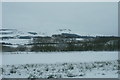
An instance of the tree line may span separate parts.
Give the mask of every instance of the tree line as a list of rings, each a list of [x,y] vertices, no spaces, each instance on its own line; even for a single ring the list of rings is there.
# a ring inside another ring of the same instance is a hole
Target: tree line
[[[32,42],[26,45],[20,45],[16,47],[14,47],[2,45],[2,51],[5,52],[23,51],[28,51],[39,52],[43,52],[58,51],[120,51],[120,38],[118,37],[100,37],[88,38],[84,38],[84,40],[78,40],[75,38],[64,38],[56,37],[58,38],[53,37],[55,38],[51,37],[47,37],[45,38],[36,38],[32,40]]]

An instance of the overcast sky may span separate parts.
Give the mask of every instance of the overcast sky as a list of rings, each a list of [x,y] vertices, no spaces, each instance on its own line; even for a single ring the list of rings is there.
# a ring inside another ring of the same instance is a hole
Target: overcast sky
[[[8,28],[17,29],[25,31],[31,31],[44,32],[48,34],[51,34],[56,33],[56,30],[61,29],[70,29],[72,30],[71,33],[77,33],[81,35],[118,35],[118,7],[117,2],[70,2],[72,3],[68,2],[50,2],[46,3],[40,2],[17,2],[9,2],[7,3],[2,3],[2,15],[3,13],[2,24],[3,28]]]
[[[2,3],[0,3],[0,29],[2,26]]]

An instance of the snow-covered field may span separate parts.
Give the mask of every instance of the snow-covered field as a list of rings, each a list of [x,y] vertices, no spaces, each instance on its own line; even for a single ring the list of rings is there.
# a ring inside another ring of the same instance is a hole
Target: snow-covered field
[[[16,65],[9,65],[3,66],[2,70],[3,72],[3,78],[118,78],[118,72],[117,61],[110,61],[108,62],[98,62],[82,63],[65,63],[57,64],[59,63],[55,64],[32,64]]]
[[[105,51],[101,52],[103,51],[98,52],[90,51],[86,51],[82,52],[78,51],[74,52],[74,51],[72,52],[37,52],[39,53],[35,52],[11,52],[11,54],[5,52],[5,54],[3,51],[2,55],[3,53],[2,57],[2,61],[3,65],[10,64],[29,64],[44,63],[57,63],[72,62],[87,62],[102,61],[107,61],[114,60],[118,60],[118,53],[117,51],[107,52],[109,51]]]
[[[20,44],[21,45],[28,44],[30,40],[31,39],[10,39],[6,40],[3,41],[2,39],[0,42],[9,43],[15,45]]]
[[[106,51],[108,52],[102,51],[104,52],[97,52],[89,51],[81,52],[77,51],[79,52],[37,52],[39,53],[33,52],[21,52],[15,54],[15,51],[13,54],[13,52],[9,54],[10,53],[2,53],[2,61],[3,65],[1,69],[2,69],[3,73],[3,78],[118,78],[118,57],[118,52],[113,52],[115,51],[110,52]]]

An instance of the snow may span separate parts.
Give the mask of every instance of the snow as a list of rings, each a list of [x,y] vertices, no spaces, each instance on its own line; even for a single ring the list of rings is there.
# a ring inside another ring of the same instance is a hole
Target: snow
[[[2,59],[2,66],[1,70],[3,70],[2,77],[5,78],[118,78],[118,61],[117,63],[118,57],[118,52],[116,51],[85,51],[83,52],[77,51],[73,52],[3,52]]]
[[[16,65],[11,65],[3,66],[2,71],[3,69],[3,78],[49,78],[47,79],[52,78],[118,78],[118,74],[117,61],[107,61],[109,62],[105,61],[107,62],[103,62],[93,63],[95,62],[89,63],[70,63],[54,64],[32,64]]]
[[[7,40],[1,41],[2,42],[14,44],[20,44],[21,45],[29,43],[30,39],[11,39]]]
[[[2,53],[0,51],[0,68],[1,70],[2,64]],[[2,71],[0,70],[0,80],[2,79]]]
[[[101,61],[105,61],[118,60],[118,52],[116,51],[105,51],[101,52],[103,51],[98,52],[94,51],[88,51],[82,52],[77,51],[73,52],[37,52],[39,53],[35,52],[19,52],[17,53],[16,51],[16,54],[8,54],[13,52],[3,52],[2,55],[3,53],[2,57],[2,61],[3,65],[7,65],[10,64],[8,65],[17,64],[28,64],[43,63],[48,63],[46,64],[50,63],[48,64],[52,63],[56,63],[71,62],[90,62]],[[20,53],[22,54],[17,54]]]
[[[2,53],[0,51],[0,65],[2,65]]]
[[[19,44],[19,45],[28,44],[30,40],[31,39],[21,39],[18,37],[29,36],[32,38],[32,37],[45,36],[41,34],[34,35],[30,34],[27,32],[23,31],[19,31],[15,29],[16,30],[12,29],[10,29],[3,31],[1,29],[0,33],[4,33],[4,32],[8,34],[4,34],[0,35],[1,39],[3,37],[13,37],[13,39],[3,39],[5,40],[0,39],[0,43],[5,42],[6,43],[10,43],[14,45]]]
[[[82,38],[76,38],[76,40],[81,41],[85,39]]]

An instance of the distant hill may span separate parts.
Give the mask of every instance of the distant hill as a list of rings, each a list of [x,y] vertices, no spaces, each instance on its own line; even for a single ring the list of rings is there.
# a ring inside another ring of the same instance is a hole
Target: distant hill
[[[110,51],[111,49],[112,51],[116,50],[120,50],[120,46],[119,48],[120,42],[120,37],[114,36],[82,36],[78,34],[66,33],[65,32],[60,34],[53,34],[52,36],[48,36],[42,35],[36,32],[29,32],[31,31],[27,32],[19,31],[15,29],[0,29],[0,35],[1,33],[0,39],[0,43],[2,46],[3,51],[27,51],[25,50],[30,51],[90,51],[88,50],[93,51],[100,51],[98,50],[102,51],[106,50]]]

